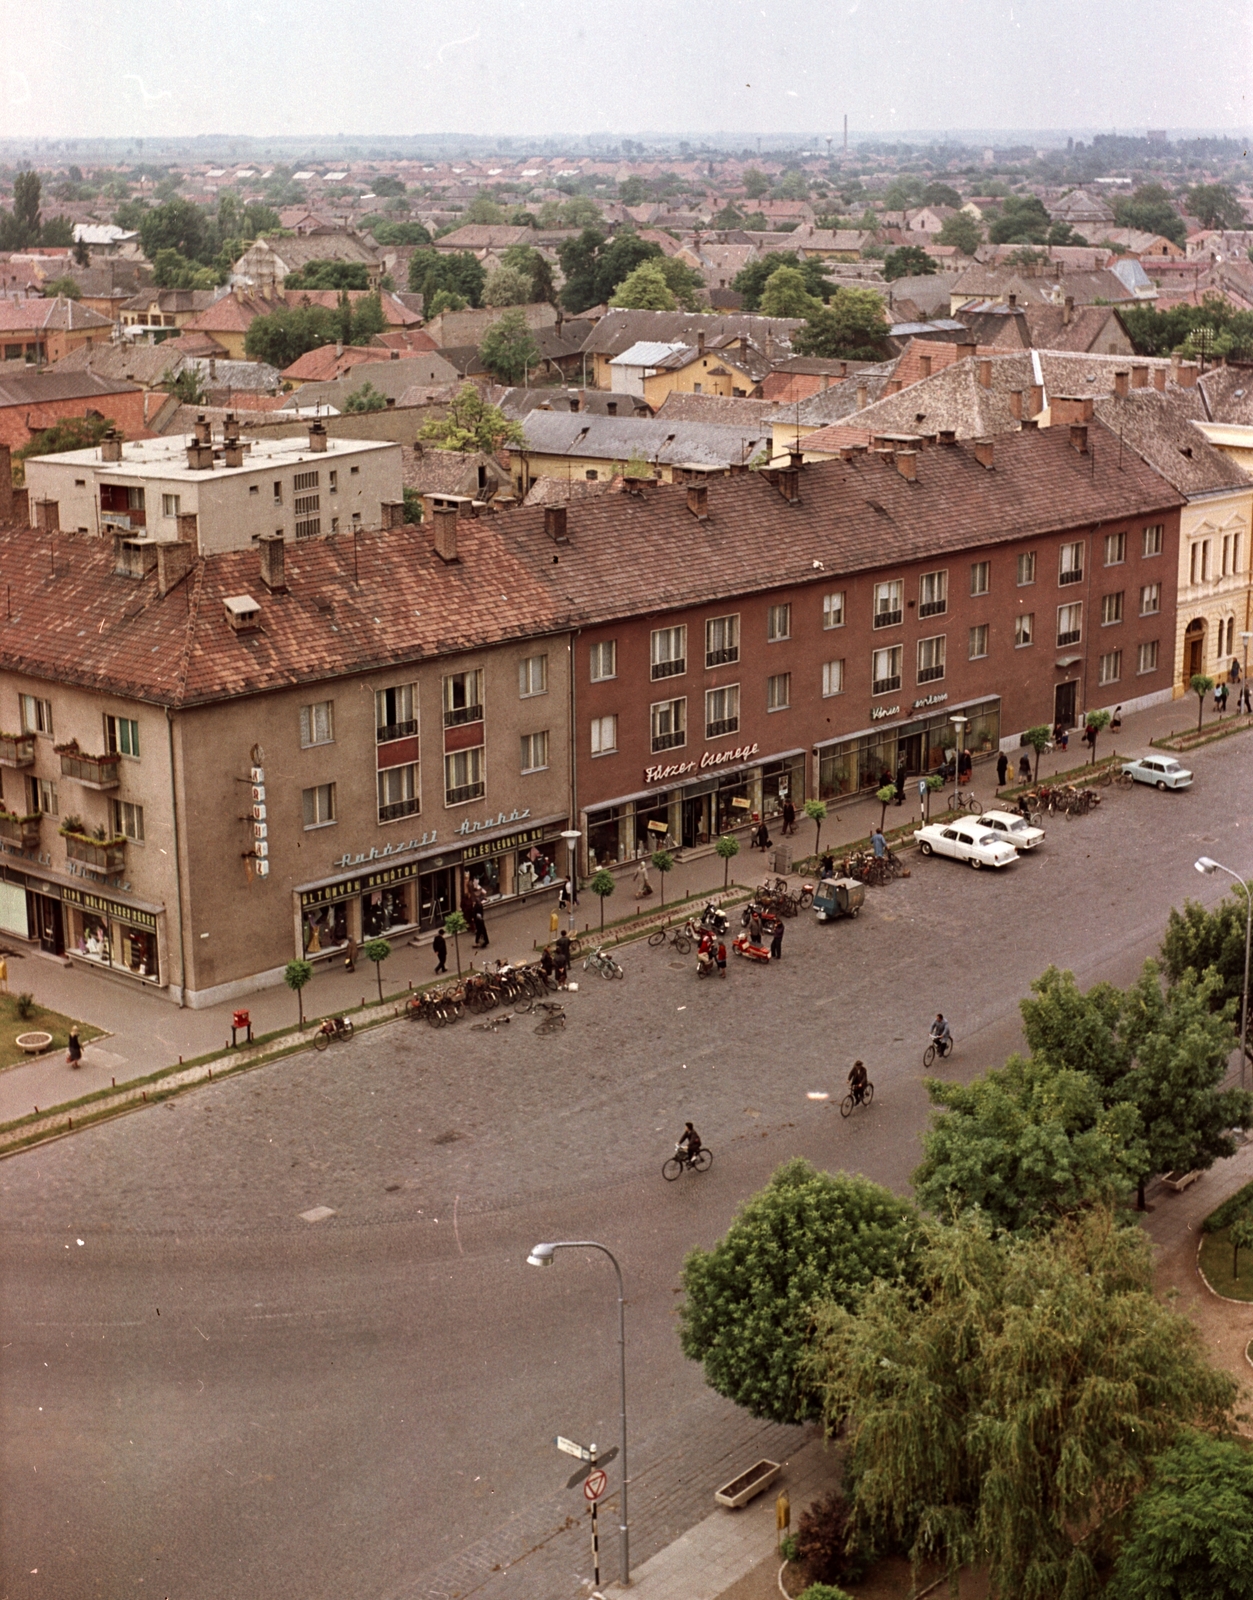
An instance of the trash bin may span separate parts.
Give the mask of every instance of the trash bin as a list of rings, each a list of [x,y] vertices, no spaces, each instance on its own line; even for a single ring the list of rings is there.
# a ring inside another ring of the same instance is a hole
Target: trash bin
[[[788,875],[792,869],[792,847],[788,844],[779,844],[775,846],[773,857],[773,870],[777,875],[784,876]]]

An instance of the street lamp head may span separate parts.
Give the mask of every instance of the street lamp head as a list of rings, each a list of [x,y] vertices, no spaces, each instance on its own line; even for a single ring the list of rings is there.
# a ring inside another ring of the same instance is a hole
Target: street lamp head
[[[1195,870],[1203,874],[1212,874],[1217,868],[1218,864],[1212,859],[1206,856],[1203,856],[1194,863]]]
[[[540,1267],[547,1267],[553,1264],[555,1253],[555,1245],[548,1243],[540,1243],[535,1246],[527,1258],[527,1264]]]

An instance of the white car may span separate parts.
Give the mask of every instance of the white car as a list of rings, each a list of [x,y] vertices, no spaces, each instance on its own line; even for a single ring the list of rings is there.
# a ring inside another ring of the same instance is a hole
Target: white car
[[[1043,829],[1033,826],[1019,813],[1000,810],[991,810],[978,817],[978,825],[996,833],[1014,846],[1020,852],[1034,849],[1044,841],[1045,833]]]
[[[967,862],[974,870],[986,866],[1002,868],[1018,860],[1017,850],[1003,837],[987,829],[979,822],[972,821],[948,825],[941,823],[929,824],[919,829],[915,836],[924,857],[934,854],[949,856]]]
[[[1122,772],[1131,776],[1134,781],[1153,785],[1160,790],[1185,788],[1191,785],[1194,775],[1171,756],[1151,755],[1122,764]]]

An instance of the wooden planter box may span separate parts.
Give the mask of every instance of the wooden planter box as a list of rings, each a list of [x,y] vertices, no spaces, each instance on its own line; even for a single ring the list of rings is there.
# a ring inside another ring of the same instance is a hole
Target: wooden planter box
[[[117,787],[119,783],[120,757],[115,755],[93,756],[72,752],[67,752],[60,755],[62,775],[75,779],[87,787],[101,790]]]
[[[98,841],[86,839],[77,835],[65,834],[66,852],[69,858],[90,865],[103,872],[116,873],[124,870],[125,860],[125,840]]]
[[[735,1509],[741,1507],[772,1484],[781,1473],[781,1465],[767,1459],[761,1459],[747,1471],[715,1491],[715,1501],[724,1506]]]
[[[37,813],[26,816],[0,812],[0,839],[5,839],[17,844],[22,851],[27,852],[37,851],[40,843],[41,814]]]
[[[1184,1172],[1176,1171],[1164,1173],[1162,1179],[1163,1183],[1174,1192],[1181,1193],[1192,1183],[1198,1180],[1202,1175],[1202,1171],[1198,1169]]]
[[[35,735],[10,736],[0,735],[0,765],[20,768],[33,765],[35,754]]]

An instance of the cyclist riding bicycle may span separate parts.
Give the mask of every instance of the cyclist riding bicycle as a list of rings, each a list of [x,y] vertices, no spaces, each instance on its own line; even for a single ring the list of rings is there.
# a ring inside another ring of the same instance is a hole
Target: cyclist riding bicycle
[[[683,1135],[678,1142],[677,1149],[689,1164],[693,1161],[702,1147],[700,1136],[690,1121],[687,1121]]]
[[[868,1081],[868,1074],[863,1062],[859,1059],[855,1061],[848,1075],[848,1081],[856,1104],[861,1104]]]
[[[938,1054],[942,1057],[946,1056],[952,1046],[953,1040],[950,1025],[942,1013],[937,1013],[936,1019],[932,1024],[930,1030],[930,1038],[936,1046]]]

